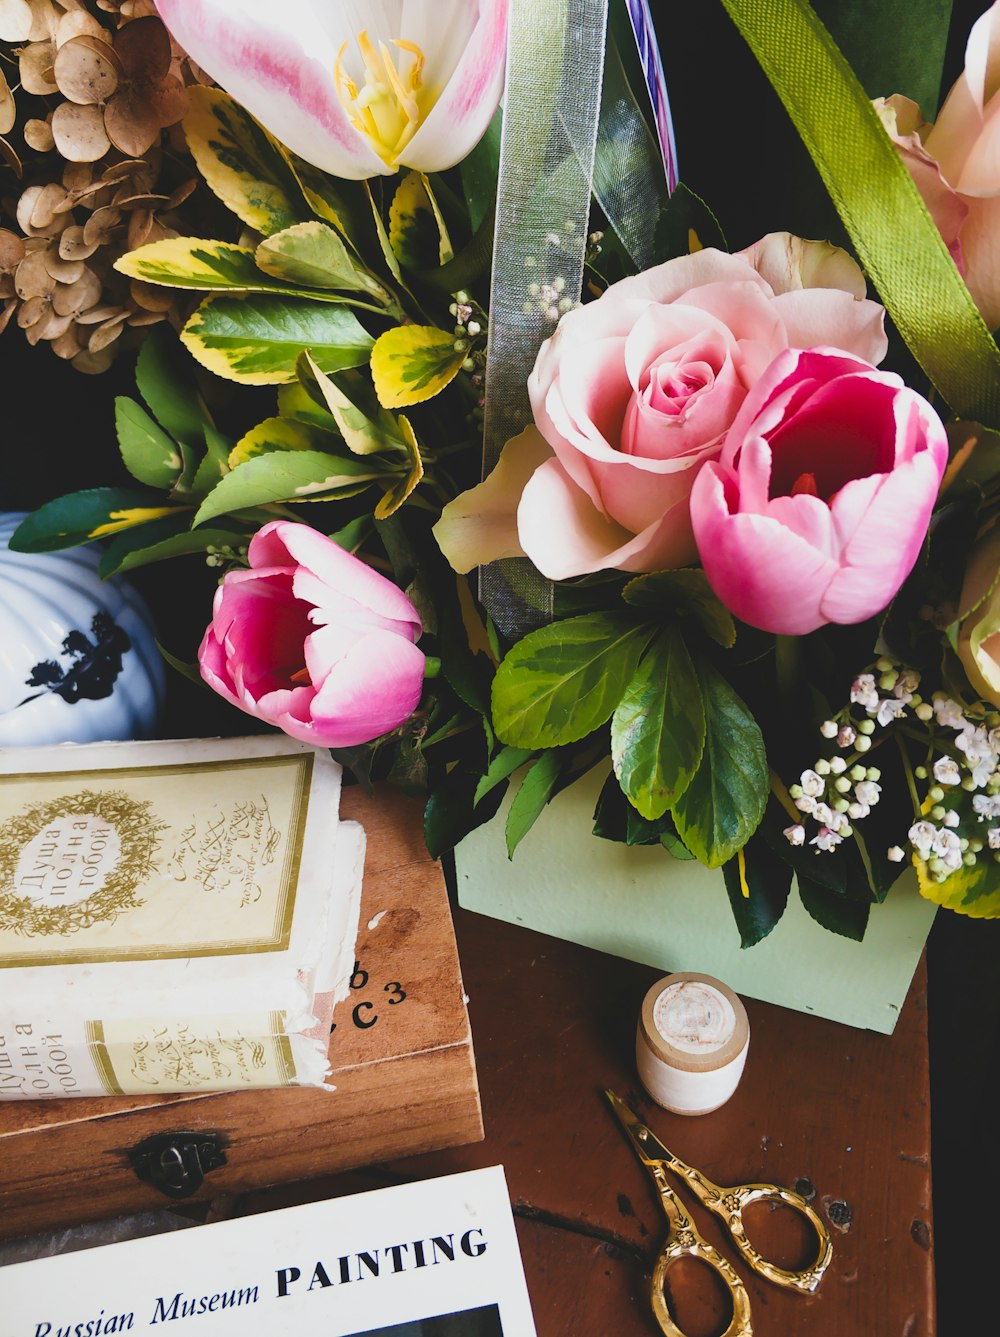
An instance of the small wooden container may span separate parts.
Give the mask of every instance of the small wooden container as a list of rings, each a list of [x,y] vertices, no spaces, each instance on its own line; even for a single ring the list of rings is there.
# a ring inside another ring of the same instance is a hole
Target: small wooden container
[[[658,981],[649,989],[643,1001],[637,1026],[636,1059],[640,1078],[650,1097],[667,1110],[684,1115],[700,1115],[719,1108],[734,1092],[742,1074],[749,1045],[749,1021],[742,1001],[728,986],[713,977],[692,972],[678,972]]]
[[[335,1091],[293,1088],[215,1094],[4,1102],[0,1106],[0,1238],[79,1224],[90,1219],[165,1206],[177,1196],[140,1179],[130,1154],[150,1137],[184,1133],[207,1174],[200,1188],[182,1196],[194,1201],[327,1174],[379,1161],[481,1140],[483,1127],[471,1034],[447,894],[440,868],[429,857],[423,844],[420,805],[392,790],[381,791],[372,800],[355,787],[342,792],[341,815],[365,825],[368,843],[356,966],[349,995],[335,1010],[330,1050]],[[221,1148],[225,1162],[212,1169],[212,1147]]]

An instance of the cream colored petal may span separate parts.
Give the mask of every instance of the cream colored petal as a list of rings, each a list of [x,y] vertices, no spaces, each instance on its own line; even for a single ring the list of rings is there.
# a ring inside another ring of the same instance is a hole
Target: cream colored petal
[[[482,564],[503,558],[525,556],[517,535],[517,508],[524,488],[538,467],[554,453],[534,426],[530,426],[506,443],[495,468],[483,482],[463,493],[445,507],[433,531],[441,550],[456,572],[465,573]]]

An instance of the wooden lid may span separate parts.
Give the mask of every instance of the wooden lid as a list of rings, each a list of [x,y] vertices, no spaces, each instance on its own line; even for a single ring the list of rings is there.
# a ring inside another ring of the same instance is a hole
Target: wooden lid
[[[692,1072],[709,1072],[725,1067],[741,1054],[749,1039],[749,1024],[743,1002],[728,986],[713,977],[695,972],[677,972],[656,982],[645,995],[639,1019],[639,1033],[654,1055],[672,1068]]]

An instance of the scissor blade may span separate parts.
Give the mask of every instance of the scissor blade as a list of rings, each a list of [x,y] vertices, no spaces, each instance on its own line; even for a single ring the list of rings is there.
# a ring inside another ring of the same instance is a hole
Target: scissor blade
[[[670,1152],[656,1137],[650,1128],[643,1123],[629,1106],[611,1090],[606,1089],[605,1094],[609,1101],[613,1110],[631,1142],[636,1153],[647,1166],[660,1161],[670,1161],[672,1157]]]

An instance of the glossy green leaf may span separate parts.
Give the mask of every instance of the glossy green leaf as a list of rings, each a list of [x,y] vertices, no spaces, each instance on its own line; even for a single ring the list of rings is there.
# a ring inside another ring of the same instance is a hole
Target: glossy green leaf
[[[839,935],[859,942],[863,940],[868,922],[871,907],[870,903],[838,895],[821,884],[810,880],[799,873],[797,879],[800,900],[808,913],[822,927]]]
[[[273,451],[332,451],[340,444],[339,438],[331,432],[297,420],[279,417],[272,417],[255,426],[236,443],[228,457],[228,466],[231,471],[252,458]]]
[[[703,571],[684,568],[640,576],[628,583],[623,590],[623,597],[626,603],[655,613],[662,618],[676,616],[693,618],[712,639],[725,648],[730,648],[735,643],[736,631],[732,616],[713,592]]]
[[[539,749],[579,740],[609,720],[636,671],[642,653],[654,632],[621,614],[596,613],[552,624],[523,637],[508,653],[497,671],[492,691],[493,721],[498,735],[506,744]]]
[[[749,948],[760,942],[772,931],[785,911],[792,881],[792,869],[759,838],[750,840],[743,850],[743,876],[747,885],[744,889],[738,856],[724,865],[723,874],[732,912],[740,935],[742,948]]]
[[[698,667],[704,701],[706,735],[703,756],[694,777],[672,810],[678,833],[689,850],[703,863],[712,868],[725,864],[749,839],[763,816],[769,793],[769,777],[763,739],[758,724],[744,702],[711,664],[703,660]]]
[[[115,422],[118,442],[124,465],[136,480],[149,486],[165,490],[174,487],[183,469],[182,457],[176,444],[135,400],[122,396],[115,398]]]
[[[356,267],[338,233],[322,222],[310,221],[293,226],[266,239],[256,248],[255,257],[258,268],[271,277],[294,287],[351,291],[370,291],[371,284]]]
[[[179,442],[191,446],[201,443],[204,420],[199,396],[194,385],[191,367],[176,335],[157,325],[149,331],[142,344],[136,363],[136,384],[142,398],[158,423]],[[187,365],[183,373],[179,362],[182,357]]]
[[[308,300],[258,296],[240,300],[229,297],[213,297],[206,300],[190,318],[181,336],[186,347],[203,366],[227,379],[255,385],[287,383],[295,379],[296,360],[303,349],[309,349],[318,367],[327,372],[364,365],[368,361],[373,341],[351,313],[343,307],[314,303]]]
[[[381,335],[372,349],[371,366],[376,392],[382,405],[387,408],[405,407],[426,401],[440,393],[458,374],[466,357],[466,351],[455,349],[455,338],[451,333],[432,326],[407,325],[395,327]]]
[[[354,456],[338,456],[310,450],[278,450],[252,458],[222,478],[202,504],[194,521],[199,524],[220,515],[275,502],[310,500],[337,495],[352,495],[367,485],[377,476]]]
[[[392,414],[380,406],[362,377],[356,375],[352,380],[347,373],[336,379],[326,376],[307,350],[300,357],[297,364],[297,373],[304,390],[328,411],[351,451],[359,456],[381,451],[406,449],[403,433]]]
[[[476,786],[474,802],[477,804],[498,785],[509,778],[518,769],[529,761],[535,754],[533,750],[513,747],[503,747],[491,761],[486,774]]]
[[[155,505],[159,499],[155,493],[122,488],[96,488],[70,494],[47,503],[26,517],[11,536],[8,546],[14,551],[27,552],[54,551],[84,543],[94,538],[108,536],[122,529],[170,514],[175,508]]]
[[[671,809],[689,785],[701,761],[706,735],[704,704],[699,679],[681,631],[674,626],[661,633],[646,652],[615,711],[611,728],[612,762],[622,790],[640,815],[649,821],[656,821]]]
[[[187,145],[209,187],[228,208],[252,228],[265,235],[290,227],[304,217],[295,178],[274,140],[231,96],[220,89],[196,85],[187,89],[188,109],[183,124]]]
[[[505,827],[505,834],[508,857],[512,858],[518,845],[533,825],[551,798],[561,767],[561,755],[556,751],[546,751],[529,769],[520,784],[509,809]]]

